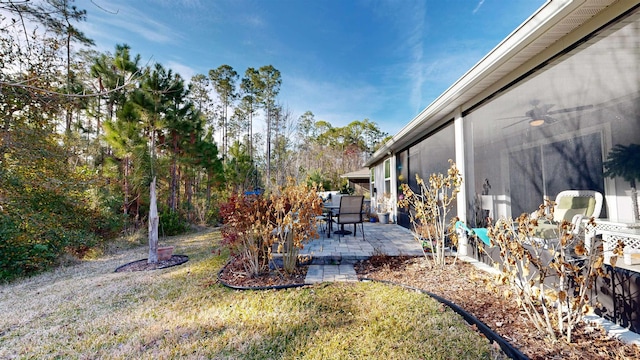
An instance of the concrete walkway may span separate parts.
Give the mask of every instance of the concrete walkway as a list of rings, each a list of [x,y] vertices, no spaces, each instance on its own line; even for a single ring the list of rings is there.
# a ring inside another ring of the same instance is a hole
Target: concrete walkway
[[[392,256],[409,255],[423,255],[419,244],[408,229],[394,224],[364,223],[365,236],[363,241],[360,226],[356,235],[343,235],[331,234],[331,238],[327,238],[326,234],[322,233],[320,238],[307,244],[301,252],[301,256],[308,256],[312,259],[305,281],[306,285],[324,282],[347,281],[358,281],[357,276],[353,266],[357,261],[366,259],[375,254],[383,254]],[[350,226],[346,228],[352,231],[354,227]]]

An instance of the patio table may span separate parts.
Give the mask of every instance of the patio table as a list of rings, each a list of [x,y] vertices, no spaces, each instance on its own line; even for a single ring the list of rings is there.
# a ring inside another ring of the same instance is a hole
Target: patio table
[[[331,236],[332,227],[333,219],[333,213],[339,209],[339,205],[336,205],[324,204],[323,207],[325,211],[322,212],[328,215],[327,233],[327,237],[330,238]]]
[[[333,221],[333,216],[338,214],[340,206],[338,205],[331,205],[325,204],[324,207],[327,211],[327,213],[329,217],[329,223],[327,229],[327,237],[330,238],[331,236],[332,227]],[[347,235],[352,233],[351,231],[347,230],[344,229],[344,225],[342,225],[341,229],[334,231],[334,234],[343,235]]]

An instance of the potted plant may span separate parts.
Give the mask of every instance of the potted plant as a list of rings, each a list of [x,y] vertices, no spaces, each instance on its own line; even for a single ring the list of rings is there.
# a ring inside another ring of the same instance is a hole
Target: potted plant
[[[393,201],[389,193],[385,192],[378,200],[377,207],[377,213],[380,224],[389,224],[389,216],[393,209]]]
[[[631,190],[630,192],[634,222],[640,220],[638,204],[638,195],[636,187],[636,180],[640,181],[640,145],[636,144],[632,144],[625,146],[617,143],[610,151],[604,164],[605,171],[604,175],[611,178],[620,177],[629,182]]]
[[[163,261],[171,259],[174,250],[174,246],[162,246],[157,248],[158,260],[159,261]]]
[[[352,195],[355,193],[355,189],[349,185],[349,184],[348,180],[347,182],[343,182],[339,189],[339,193],[345,195]]]

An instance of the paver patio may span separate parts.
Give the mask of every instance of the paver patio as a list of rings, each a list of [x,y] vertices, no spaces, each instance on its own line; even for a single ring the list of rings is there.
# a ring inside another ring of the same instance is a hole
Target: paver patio
[[[412,234],[408,229],[394,224],[364,223],[365,240],[362,239],[362,235],[359,231],[356,236],[331,234],[329,239],[326,234],[321,233],[320,238],[309,242],[301,252],[301,256],[310,256],[311,264],[308,270],[305,283],[309,284],[338,281],[358,281],[353,264],[360,260],[364,260],[375,254],[383,254],[393,256],[409,255],[414,256],[423,254],[419,243],[414,239]]]

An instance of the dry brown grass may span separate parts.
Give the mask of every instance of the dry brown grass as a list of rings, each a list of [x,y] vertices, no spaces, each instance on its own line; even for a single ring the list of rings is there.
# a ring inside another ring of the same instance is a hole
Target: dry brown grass
[[[4,310],[0,322],[0,358],[100,358],[119,359],[142,358],[290,358],[329,359],[382,357],[392,359],[430,358],[435,359],[491,358],[492,349],[487,340],[473,331],[455,314],[423,295],[376,283],[328,284],[283,291],[232,291],[216,283],[216,274],[228,258],[211,251],[219,241],[218,231],[208,230],[194,234],[168,239],[165,243],[176,246],[176,253],[188,255],[191,261],[176,267],[145,272],[113,273],[117,266],[146,257],[146,247],[139,246],[0,287],[0,309]]]

